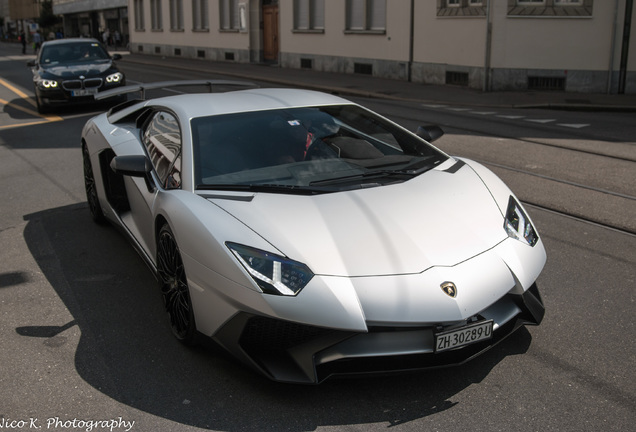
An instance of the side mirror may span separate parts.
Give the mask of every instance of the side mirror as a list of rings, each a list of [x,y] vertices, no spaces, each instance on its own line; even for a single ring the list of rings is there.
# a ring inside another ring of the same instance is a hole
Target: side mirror
[[[425,126],[419,126],[416,132],[416,135],[424,139],[429,142],[432,142],[438,139],[445,134],[442,128],[436,125],[427,125]]]
[[[121,60],[123,57],[119,54],[115,54],[111,56],[112,60],[117,61],[117,60]]]
[[[31,60],[26,63],[27,68],[28,67],[36,67],[37,64],[35,60]]]
[[[145,155],[128,155],[126,156],[117,156],[113,158],[110,164],[111,169],[116,173],[125,176],[144,178],[149,192],[154,192],[155,188],[154,182],[152,179],[151,172],[153,167],[151,162]]]

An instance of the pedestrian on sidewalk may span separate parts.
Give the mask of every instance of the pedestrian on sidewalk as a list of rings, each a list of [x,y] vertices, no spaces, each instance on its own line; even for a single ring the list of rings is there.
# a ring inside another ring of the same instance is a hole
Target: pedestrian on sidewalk
[[[24,32],[25,31],[22,31],[19,37],[20,37],[20,41],[22,46],[22,53],[23,55],[26,54],[26,36]]]
[[[41,36],[38,30],[37,29],[33,36],[33,43],[34,53],[37,54],[41,45]]]

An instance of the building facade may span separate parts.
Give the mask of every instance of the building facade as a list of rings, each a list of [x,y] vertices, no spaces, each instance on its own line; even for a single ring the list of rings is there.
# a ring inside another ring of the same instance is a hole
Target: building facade
[[[108,43],[115,45],[127,46],[129,39],[128,6],[128,0],[53,0],[53,13],[63,17],[63,32],[66,37],[92,37],[102,40],[106,31]],[[114,34],[119,34],[119,40],[115,40]]]
[[[358,73],[428,84],[462,85],[483,90],[556,90],[576,92],[636,93],[636,31],[629,33],[633,12],[626,14],[634,0],[128,0],[131,53],[197,58],[219,61],[276,63],[282,67],[346,73]]]

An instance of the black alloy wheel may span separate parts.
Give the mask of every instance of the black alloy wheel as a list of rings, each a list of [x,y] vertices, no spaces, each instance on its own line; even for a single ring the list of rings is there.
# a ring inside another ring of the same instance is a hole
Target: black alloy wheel
[[[193,345],[196,341],[196,329],[187,280],[181,256],[174,236],[169,226],[165,223],[159,232],[157,244],[157,268],[160,286],[164,303],[173,334],[178,340],[187,345]]]
[[[43,101],[37,94],[37,90],[34,90],[37,110],[39,114],[45,114],[49,112],[49,106],[43,102]]]
[[[84,180],[87,200],[92,218],[97,223],[102,224],[106,222],[106,219],[101,208],[98,198],[96,188],[96,184],[88,151],[86,146],[84,144],[82,147],[83,158]]]

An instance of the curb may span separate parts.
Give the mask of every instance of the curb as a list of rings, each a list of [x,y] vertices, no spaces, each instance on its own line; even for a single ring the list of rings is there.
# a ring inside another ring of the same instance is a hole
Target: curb
[[[564,103],[554,102],[527,104],[485,103],[465,102],[457,102],[445,100],[431,99],[391,95],[378,92],[317,84],[304,81],[278,79],[255,74],[230,72],[223,70],[215,69],[212,62],[208,62],[208,67],[195,67],[195,65],[180,65],[173,63],[164,64],[151,58],[147,59],[134,58],[126,54],[120,62],[165,67],[177,70],[184,70],[224,75],[247,80],[258,81],[290,87],[300,87],[332,94],[338,96],[348,96],[430,104],[440,104],[454,106],[469,105],[475,107],[493,108],[534,109],[543,109],[588,112],[636,112],[636,105],[623,105]]]

